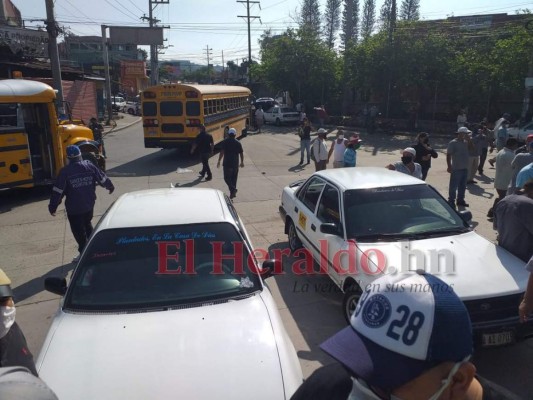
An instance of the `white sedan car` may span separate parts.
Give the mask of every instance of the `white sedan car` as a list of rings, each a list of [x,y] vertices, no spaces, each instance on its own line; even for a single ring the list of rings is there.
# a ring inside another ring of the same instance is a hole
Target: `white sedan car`
[[[474,232],[468,225],[472,213],[465,211],[459,213],[450,207],[444,198],[425,182],[404,174],[382,168],[358,167],[327,170],[314,173],[311,177],[285,187],[282,193],[280,211],[293,255],[307,258],[305,271],[298,263],[298,273],[316,273],[315,261],[319,266],[318,272],[327,274],[344,293],[343,312],[347,321],[354,310],[362,290],[381,274],[411,273],[415,270],[422,269],[437,275],[451,286],[462,299],[470,313],[475,335],[475,342],[484,346],[505,345],[533,335],[533,321],[523,324],[519,323],[518,306],[524,294],[529,274],[521,260]]]
[[[528,123],[527,123],[520,127],[512,127],[508,128],[508,132],[507,130],[509,136],[515,138],[520,142],[525,142],[528,136],[528,135],[533,134],[533,121],[532,121]]]
[[[47,289],[64,297],[46,338],[36,364],[40,376],[61,399],[221,399],[289,399],[302,381],[302,373],[295,350],[285,330],[273,298],[263,279],[272,275],[274,260],[265,261],[259,268],[247,233],[229,198],[216,189],[181,188],[138,191],[122,195],[102,217],[80,258],[68,287],[65,279],[49,278],[44,282]]]
[[[285,123],[298,123],[300,118],[299,113],[295,109],[289,108],[285,106],[275,106],[264,112],[264,123],[274,123],[278,126]]]

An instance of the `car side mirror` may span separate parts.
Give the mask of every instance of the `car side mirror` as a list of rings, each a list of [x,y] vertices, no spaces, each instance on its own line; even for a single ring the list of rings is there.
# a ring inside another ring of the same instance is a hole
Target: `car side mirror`
[[[45,278],[44,287],[45,285],[45,290],[61,296],[64,296],[66,292],[67,288],[67,286],[66,279],[62,278],[52,277],[48,277],[50,278]]]
[[[472,213],[469,211],[464,210],[459,212],[460,217],[467,223],[469,223],[472,219]]]
[[[333,223],[322,223],[320,226],[320,230],[322,233],[335,235],[340,237],[340,233],[339,224]]]
[[[274,275],[279,274],[283,271],[281,260],[275,259],[271,259],[263,261],[261,268],[261,275],[263,279],[266,279]]]

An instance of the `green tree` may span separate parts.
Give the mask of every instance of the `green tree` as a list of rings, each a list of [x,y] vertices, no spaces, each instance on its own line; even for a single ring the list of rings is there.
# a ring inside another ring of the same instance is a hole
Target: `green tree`
[[[324,13],[325,25],[325,39],[327,44],[330,49],[334,48],[335,42],[335,37],[340,25],[340,16],[341,12],[340,8],[341,4],[341,0],[327,0],[325,14]]]
[[[319,4],[318,0],[303,0],[299,17],[299,25],[301,30],[310,32],[318,36],[320,30],[320,18],[321,20]]]
[[[403,0],[401,6],[399,14],[399,19],[404,20],[412,21],[419,20],[420,16],[420,11],[419,13],[420,5],[420,0]]]
[[[359,30],[359,0],[344,0],[344,5],[342,25],[341,42],[342,48],[345,50],[356,44],[358,40]]]
[[[375,0],[365,0],[361,24],[361,38],[364,40],[368,39],[371,35],[373,31],[375,23],[375,6],[376,8]]]

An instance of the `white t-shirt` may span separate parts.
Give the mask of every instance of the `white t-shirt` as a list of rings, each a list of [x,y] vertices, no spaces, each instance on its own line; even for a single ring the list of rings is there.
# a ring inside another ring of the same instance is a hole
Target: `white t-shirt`
[[[333,161],[335,162],[339,162],[343,161],[344,157],[344,152],[346,148],[345,144],[346,140],[345,138],[341,143],[338,143],[336,139],[333,143]]]
[[[325,140],[323,141],[317,138],[314,142],[312,150],[316,161],[323,161],[328,159],[328,152]]]

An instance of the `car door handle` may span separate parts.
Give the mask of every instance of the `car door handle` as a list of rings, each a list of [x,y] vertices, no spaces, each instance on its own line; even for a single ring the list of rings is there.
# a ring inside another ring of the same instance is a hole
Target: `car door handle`
[[[316,226],[313,224],[311,224],[311,229],[314,231],[316,231]]]
[[[298,207],[295,206],[294,208],[294,212],[296,212],[297,214],[298,210]]]

